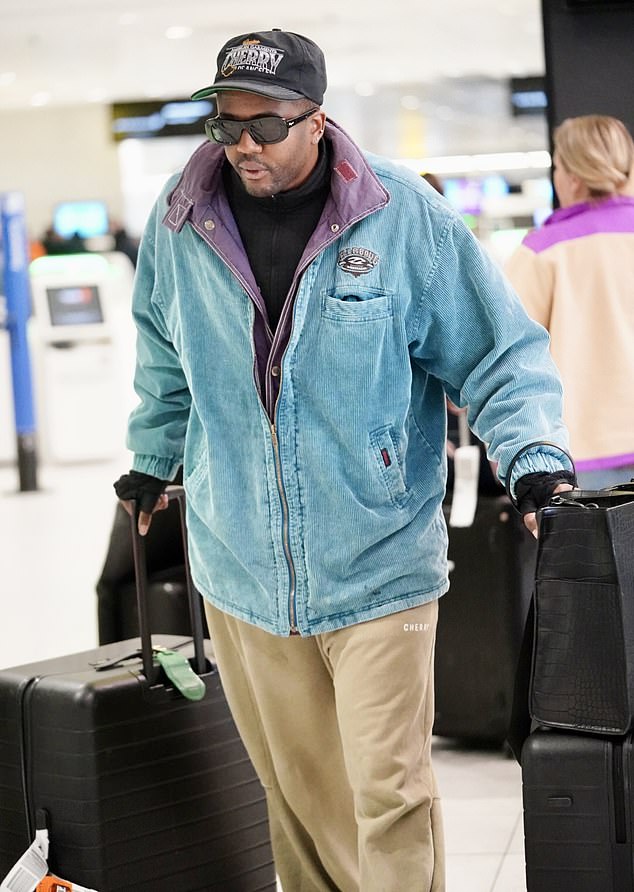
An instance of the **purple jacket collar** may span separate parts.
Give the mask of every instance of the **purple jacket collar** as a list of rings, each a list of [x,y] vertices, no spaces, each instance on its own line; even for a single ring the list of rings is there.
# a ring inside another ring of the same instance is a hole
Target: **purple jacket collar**
[[[602,200],[583,202],[555,210],[544,222],[542,227],[529,233],[524,239],[523,244],[535,252],[543,251],[557,243],[598,233],[611,232],[634,232],[634,198],[623,195],[614,195]]]
[[[563,208],[558,208],[544,221],[544,225],[551,225],[552,223],[567,219],[584,213],[590,210],[606,210],[624,205],[628,205],[634,208],[634,198],[623,195],[614,195],[598,201],[588,201],[579,203]]]

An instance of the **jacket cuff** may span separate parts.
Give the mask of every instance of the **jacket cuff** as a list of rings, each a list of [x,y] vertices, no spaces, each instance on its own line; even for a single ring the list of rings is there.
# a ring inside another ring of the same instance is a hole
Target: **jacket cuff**
[[[166,481],[172,481],[182,463],[182,459],[163,457],[141,454],[135,454],[132,463],[132,470],[141,472]]]
[[[510,462],[505,479],[505,486],[508,497],[517,508],[517,503],[515,491],[515,485],[518,479],[526,474],[537,473],[555,473],[564,470],[575,473],[575,468],[573,460],[569,453],[561,447],[546,441],[540,441],[529,444],[518,452]]]

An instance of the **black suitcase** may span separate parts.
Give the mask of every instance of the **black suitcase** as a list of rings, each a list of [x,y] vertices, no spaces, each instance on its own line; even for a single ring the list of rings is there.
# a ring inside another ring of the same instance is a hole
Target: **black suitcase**
[[[36,814],[47,814],[50,837],[49,868],[55,875],[102,892],[274,892],[276,884],[264,794],[232,720],[210,653],[205,657],[199,599],[190,587],[194,641],[168,636],[151,641],[147,623],[143,573],[139,573],[142,638],[0,672],[0,878],[6,875],[34,838]],[[183,698],[154,660],[153,644],[172,648],[181,647],[204,682],[206,695],[197,702]],[[183,499],[181,489],[170,495]],[[135,537],[136,547],[142,550],[141,540]]]
[[[552,730],[538,729],[527,738],[522,750],[522,768],[527,892],[632,892],[634,887],[632,815],[633,781],[632,736],[610,738]]]
[[[479,496],[474,522],[470,527],[449,527],[450,590],[440,599],[435,658],[435,691],[436,705],[433,734],[486,744],[501,745],[507,736],[511,711],[515,673],[521,639],[533,585],[537,542],[524,526],[522,519],[504,495]],[[449,506],[444,511],[449,517]]]

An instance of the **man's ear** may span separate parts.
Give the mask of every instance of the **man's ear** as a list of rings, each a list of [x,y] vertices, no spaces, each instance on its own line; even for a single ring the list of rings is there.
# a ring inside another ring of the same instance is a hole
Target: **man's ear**
[[[318,143],[322,136],[325,128],[326,114],[322,111],[320,111],[310,118],[310,123],[312,130],[312,140],[314,144]]]

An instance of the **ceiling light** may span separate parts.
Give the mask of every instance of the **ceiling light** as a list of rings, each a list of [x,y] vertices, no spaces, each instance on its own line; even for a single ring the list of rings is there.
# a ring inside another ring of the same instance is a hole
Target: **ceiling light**
[[[403,165],[418,172],[422,170],[437,174],[476,174],[493,171],[500,172],[519,170],[538,169],[547,170],[551,164],[551,159],[548,151],[529,151],[531,152],[497,153],[470,155],[429,157],[425,158],[406,158],[396,159]]]
[[[473,156],[474,164],[475,169],[482,171],[494,170],[521,170],[534,165],[529,162],[528,154],[523,152],[506,152],[504,153],[492,153],[478,154]]]
[[[0,86],[8,86],[15,81],[17,76],[15,72],[11,71],[7,71],[0,74]]]
[[[550,153],[544,150],[538,150],[536,151],[531,151],[527,152],[527,158],[528,166],[534,168],[548,169],[552,166],[552,161]]]
[[[368,82],[360,82],[355,85],[354,89],[357,95],[364,97],[372,97],[375,93],[375,87],[372,83]]]
[[[118,19],[118,24],[122,26],[127,26],[132,25],[138,22],[140,18],[139,14],[134,12],[127,12],[121,14]]]
[[[174,40],[183,39],[190,37],[194,30],[188,26],[171,26],[166,30],[165,35],[166,38]]]

